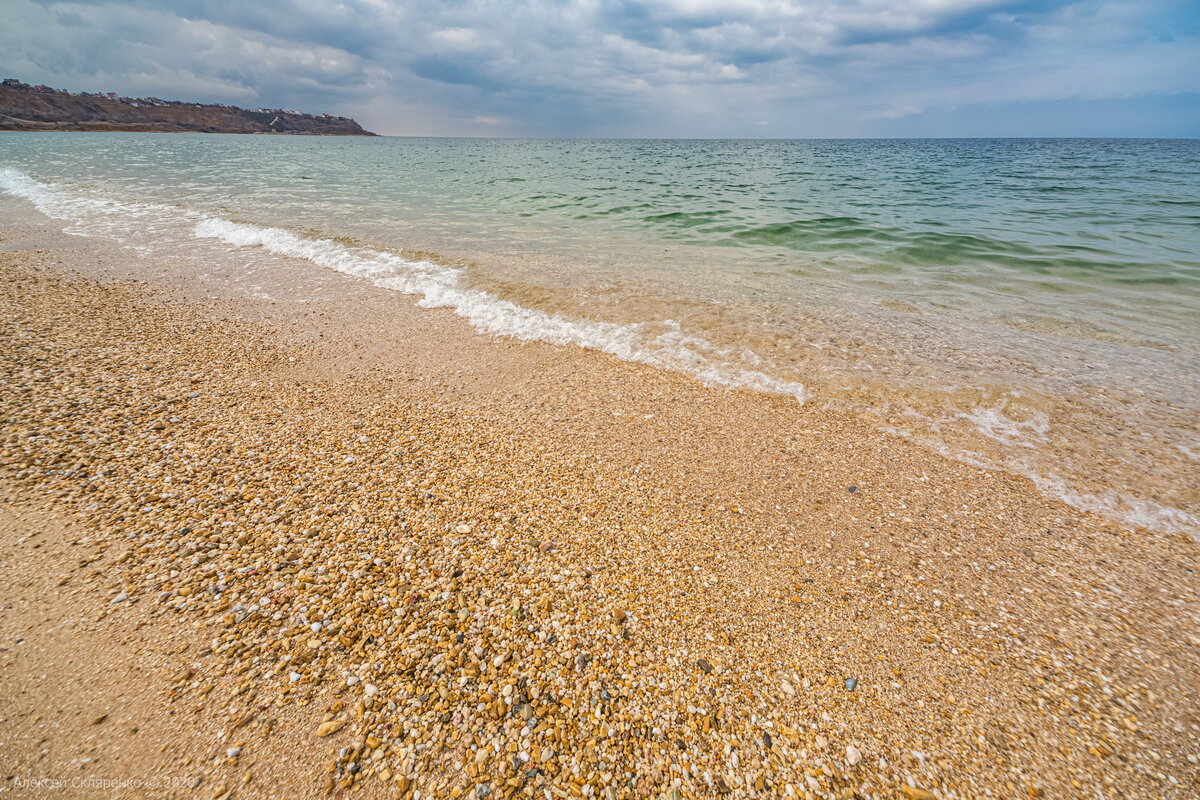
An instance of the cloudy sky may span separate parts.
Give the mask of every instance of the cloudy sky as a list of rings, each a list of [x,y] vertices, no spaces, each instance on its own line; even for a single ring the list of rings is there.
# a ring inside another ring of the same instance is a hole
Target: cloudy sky
[[[347,114],[379,133],[420,135],[723,137],[987,136],[991,135],[1200,136],[1200,0],[654,0],[646,3],[617,0],[409,0],[125,0],[121,2],[48,2],[0,0],[0,74],[64,88]]]

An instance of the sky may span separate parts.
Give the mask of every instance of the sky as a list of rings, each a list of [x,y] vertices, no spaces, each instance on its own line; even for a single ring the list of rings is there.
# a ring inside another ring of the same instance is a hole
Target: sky
[[[125,0],[118,2],[0,0],[0,75],[66,89],[343,114],[384,135],[748,138],[987,136],[1109,136],[1200,137],[1200,0],[689,0],[573,0],[513,2],[498,0]]]

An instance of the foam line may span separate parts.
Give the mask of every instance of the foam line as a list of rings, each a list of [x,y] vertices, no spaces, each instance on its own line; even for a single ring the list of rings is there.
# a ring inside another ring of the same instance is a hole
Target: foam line
[[[461,270],[364,247],[349,247],[330,240],[303,237],[285,229],[239,223],[171,206],[82,197],[34,179],[20,171],[0,168],[0,189],[26,199],[45,215],[70,222],[67,231],[82,235],[104,235],[124,241],[138,237],[147,228],[173,222],[191,225],[191,234],[198,238],[214,239],[236,248],[257,247],[281,256],[304,259],[322,267],[369,280],[377,286],[420,297],[419,304],[426,308],[446,307],[468,320],[476,330],[489,334],[599,350],[625,360],[685,372],[707,383],[791,396],[802,404],[807,397],[803,384],[777,379],[763,372],[737,366],[738,356],[755,362],[753,353],[733,353],[684,332],[674,320],[625,324],[571,318],[524,307],[483,291],[461,287]]]
[[[737,365],[759,360],[751,351],[731,352],[687,333],[673,320],[625,324],[577,319],[527,308],[485,292],[463,287],[461,270],[366,247],[349,247],[331,240],[305,237],[284,229],[240,223],[168,205],[126,202],[74,194],[10,168],[0,168],[0,190],[27,200],[48,217],[67,221],[67,232],[88,236],[103,236],[127,242],[142,242],[149,231],[170,237],[174,243],[186,236],[216,241],[233,248],[257,248],[365,279],[380,287],[416,296],[424,308],[450,308],[480,332],[566,346],[577,346],[606,352],[625,360],[685,372],[707,383],[784,395],[805,402],[805,386]],[[952,450],[943,442],[902,429],[885,427],[888,431],[917,440],[950,457],[989,469],[998,469],[1030,478],[1041,492],[1086,511],[1096,512],[1125,524],[1158,530],[1194,533],[1200,529],[1200,518],[1183,510],[1117,494],[1095,494],[1077,491],[1061,476],[1040,474],[1018,457],[1003,466],[970,452]],[[984,436],[1015,448],[1032,446],[1029,439],[1044,439],[1049,424],[1043,417],[1022,424],[1006,418],[1002,409],[976,409],[964,416]]]

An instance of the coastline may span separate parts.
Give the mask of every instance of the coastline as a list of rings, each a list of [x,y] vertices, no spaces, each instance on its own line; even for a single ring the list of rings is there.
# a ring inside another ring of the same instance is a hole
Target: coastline
[[[702,381],[793,396],[801,401],[832,405],[978,467],[1026,476],[1044,493],[1127,526],[1195,534],[1196,392],[1189,392],[1198,373],[1189,315],[1195,298],[1169,296],[1130,263],[1132,292],[1092,285],[1097,301],[1084,310],[1068,264],[1062,286],[1006,287],[1006,268],[987,278],[975,267],[950,280],[983,281],[982,293],[948,294],[935,277],[928,304],[920,281],[907,286],[900,268],[888,283],[862,282],[850,263],[843,290],[784,279],[792,287],[771,298],[756,296],[782,277],[768,269],[737,288],[754,255],[723,257],[724,247],[666,247],[669,262],[694,259],[691,278],[670,279],[654,253],[636,247],[661,274],[647,282],[572,249],[589,241],[600,252],[609,246],[583,225],[576,244],[557,243],[554,257],[510,239],[498,249],[478,241],[496,231],[495,218],[457,215],[451,227],[405,209],[413,204],[381,186],[379,209],[353,201],[358,214],[322,221],[312,216],[328,189],[363,165],[352,147],[314,142],[299,148],[336,156],[332,165],[265,192],[280,202],[238,214],[240,189],[210,161],[196,169],[229,194],[230,207],[161,194],[146,174],[125,190],[92,192],[88,180],[107,180],[87,153],[106,149],[88,136],[59,144],[35,136],[30,146],[52,160],[56,150],[77,148],[91,178],[80,184],[60,172],[48,183],[21,169],[0,169],[2,188],[79,234],[121,242],[142,254],[154,249],[182,281],[223,297],[245,296],[300,304],[335,299],[364,282],[417,297],[419,306],[451,309],[479,332],[591,349],[697,376]],[[276,186],[278,174],[291,171],[295,147],[194,140],[163,142],[161,148],[265,154],[248,185]],[[475,189],[439,185],[433,175],[422,205],[474,195]],[[1186,282],[1186,273],[1171,275],[1172,255],[1151,248],[1134,259],[1163,260],[1164,280]],[[427,142],[413,145],[429,159],[458,145]],[[495,200],[485,171],[474,204]],[[135,137],[121,145],[143,153],[158,147]],[[1013,294],[1010,304],[986,298],[991,290]],[[330,270],[352,276],[352,282],[330,280]],[[1059,289],[1077,300],[1059,308]],[[408,147],[388,144],[401,162]],[[991,312],[962,314],[974,305]],[[835,228],[855,220],[833,218]],[[881,299],[907,296],[913,303]],[[528,229],[530,245],[541,235]]]
[[[124,125],[117,123],[99,123],[92,125],[85,123],[33,123],[29,121],[0,117],[0,132],[9,133],[170,133],[217,133],[243,135],[321,136],[379,136],[370,132],[359,134],[338,134],[303,131],[224,131],[184,130],[145,123],[132,123]],[[27,127],[16,127],[16,123],[24,123]]]
[[[376,136],[348,118],[265,109],[251,110],[229,105],[203,104],[163,100],[159,98],[132,98],[98,93],[74,94],[44,86],[33,86],[9,77],[0,82],[0,131],[17,132],[55,131],[88,132],[305,133],[331,135]]]
[[[404,297],[333,274],[317,279],[339,290],[320,303],[290,302],[282,275],[263,301],[227,292],[115,247],[61,236],[31,213],[0,230],[6,384],[4,486],[28,536],[32,502],[74,519],[91,542],[126,554],[90,580],[76,610],[59,610],[53,585],[37,583],[6,633],[3,683],[14,686],[33,668],[11,641],[40,614],[83,614],[143,623],[130,634],[135,653],[186,625],[196,631],[185,652],[161,659],[162,675],[127,682],[129,690],[173,692],[196,716],[178,727],[212,751],[197,773],[235,796],[309,796],[362,784],[367,795],[479,796],[479,785],[501,795],[662,796],[677,778],[679,796],[878,796],[993,797],[1064,796],[1184,797],[1199,785],[1196,674],[1200,674],[1195,577],[1200,551],[1190,537],[1128,530],[1039,495],[1027,480],[962,465],[845,416],[781,398],[702,386],[687,378],[592,352],[485,338],[445,311],[419,309]],[[320,768],[271,771],[281,734]],[[31,777],[40,767],[32,744],[8,771]],[[7,717],[4,734],[31,737],[39,722]],[[276,783],[237,783],[249,763]],[[317,739],[323,716],[345,726]],[[231,735],[247,742],[237,757],[227,755]],[[196,670],[175,686],[162,676]],[[19,545],[4,568],[18,570]]]

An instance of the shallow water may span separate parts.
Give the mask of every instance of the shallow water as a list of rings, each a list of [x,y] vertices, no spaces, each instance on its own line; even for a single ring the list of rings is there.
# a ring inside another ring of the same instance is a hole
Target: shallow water
[[[1200,527],[1200,399],[1200,141],[1114,140],[668,141],[377,139],[130,134],[4,134],[0,136],[0,188],[66,223],[73,232],[119,239],[134,247],[221,262],[243,276],[248,290],[259,259],[290,256],[305,270],[335,269],[454,309],[483,331],[597,349],[724,383],[847,407],[956,457],[1030,476],[1044,491],[1132,524],[1195,533]]]

